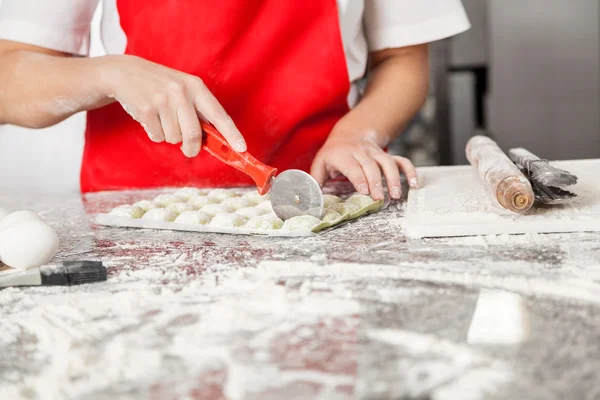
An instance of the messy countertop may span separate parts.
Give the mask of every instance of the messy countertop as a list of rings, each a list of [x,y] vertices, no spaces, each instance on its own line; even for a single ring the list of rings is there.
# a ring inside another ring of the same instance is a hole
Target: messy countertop
[[[151,196],[154,192],[108,192],[65,196],[0,195],[4,207],[37,210],[57,231],[61,242],[57,260],[102,260],[108,268],[108,282],[72,287],[10,288],[0,291],[0,399],[383,399],[594,399],[600,397],[600,233],[508,235],[408,240],[403,231],[405,201],[391,204],[384,210],[315,237],[289,238],[110,228],[94,225],[93,215],[119,205]]]

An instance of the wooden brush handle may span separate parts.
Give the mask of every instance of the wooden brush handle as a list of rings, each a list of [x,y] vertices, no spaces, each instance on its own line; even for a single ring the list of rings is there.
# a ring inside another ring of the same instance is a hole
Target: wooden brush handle
[[[484,136],[474,136],[468,142],[466,148],[466,156],[469,161],[476,169],[487,190],[498,202],[502,207],[513,212],[524,213],[532,207],[535,198],[533,190],[530,183],[517,167],[506,155],[492,139]]]

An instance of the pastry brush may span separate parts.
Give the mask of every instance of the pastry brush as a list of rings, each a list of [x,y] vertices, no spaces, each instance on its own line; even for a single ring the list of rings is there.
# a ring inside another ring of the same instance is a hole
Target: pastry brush
[[[576,194],[564,189],[565,187],[573,185],[577,183],[577,177],[569,172],[551,165],[546,159],[542,159],[522,147],[509,150],[509,157],[521,170],[531,183],[535,196],[536,201],[546,204],[553,204],[564,203],[577,196]]]
[[[53,264],[23,271],[9,269],[5,270],[0,269],[0,288],[23,286],[69,286],[106,281],[107,279],[107,270],[100,261],[68,261],[60,264]]]

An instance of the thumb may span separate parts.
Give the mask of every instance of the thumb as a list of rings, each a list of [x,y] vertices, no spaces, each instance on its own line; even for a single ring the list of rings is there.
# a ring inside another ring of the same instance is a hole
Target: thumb
[[[328,180],[328,175],[325,163],[323,159],[317,156],[313,162],[310,173],[322,188]]]

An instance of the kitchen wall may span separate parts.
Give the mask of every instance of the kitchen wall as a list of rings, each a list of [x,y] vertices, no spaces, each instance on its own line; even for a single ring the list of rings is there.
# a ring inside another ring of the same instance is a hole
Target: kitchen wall
[[[462,0],[473,26],[471,30],[450,41],[449,90],[450,125],[453,160],[457,164],[466,163],[463,146],[472,134],[483,131],[492,135],[503,149],[526,147],[542,158],[555,159],[600,158],[600,2],[596,0],[565,1],[561,0]]]
[[[600,158],[600,2],[596,0],[565,1],[561,0],[487,0],[488,7],[489,59],[489,97],[487,103],[489,128],[503,148],[522,146],[530,149],[541,157],[551,159]]]

